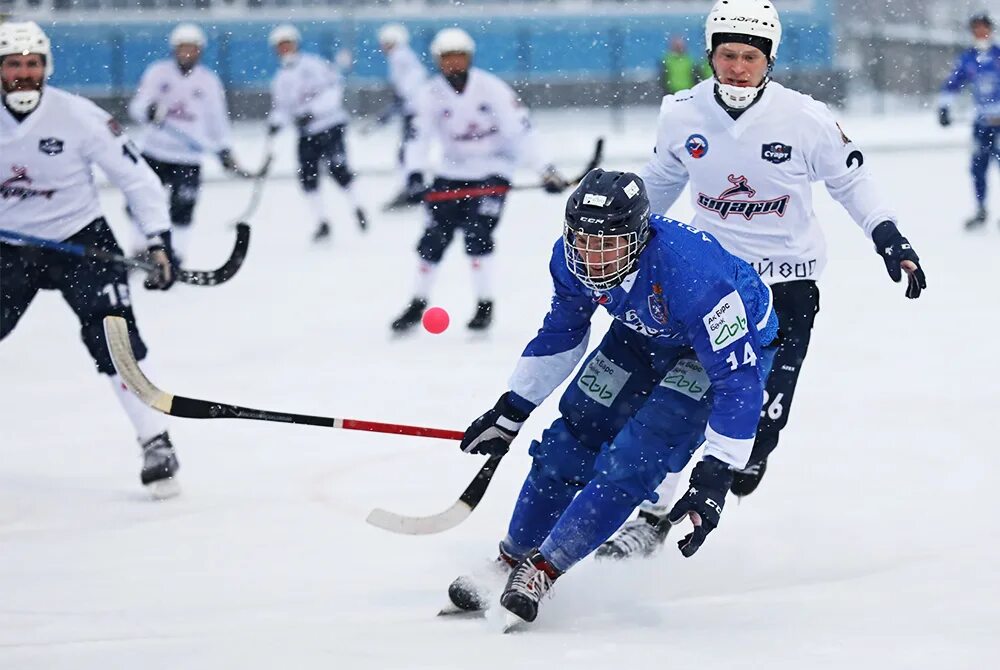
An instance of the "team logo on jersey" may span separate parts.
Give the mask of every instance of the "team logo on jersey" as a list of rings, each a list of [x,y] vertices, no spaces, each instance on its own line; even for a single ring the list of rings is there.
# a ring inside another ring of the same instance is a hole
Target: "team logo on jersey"
[[[663,299],[663,294],[662,287],[655,282],[652,286],[652,291],[647,300],[650,313],[654,320],[661,324],[667,324],[667,311]]]
[[[27,173],[27,168],[23,166],[12,165],[11,168],[14,176],[0,183],[0,198],[5,200],[10,199],[26,200],[32,198],[43,197],[47,199],[51,199],[57,190],[53,189],[44,190],[31,188],[32,180]]]
[[[706,155],[709,148],[708,140],[703,135],[697,134],[692,134],[686,139],[684,147],[692,158],[699,159]]]
[[[48,138],[43,138],[39,140],[38,147],[39,151],[50,156],[54,156],[63,152],[64,147],[64,143],[62,140],[52,137]]]
[[[597,292],[595,291],[592,299],[594,303],[601,305],[607,305],[612,302],[612,298],[609,293]]]
[[[761,158],[769,162],[776,164],[780,164],[791,159],[792,150],[792,146],[779,142],[773,142],[762,145]]]
[[[717,197],[710,196],[699,192],[697,200],[698,205],[707,210],[717,213],[721,219],[725,219],[731,214],[743,215],[748,221],[755,216],[776,213],[779,217],[783,216],[787,208],[790,196],[786,195],[770,200],[751,200],[756,194],[756,190],[749,185],[745,176],[737,176],[730,174],[727,179],[734,185],[725,190]],[[744,196],[748,199],[736,199]]]
[[[112,135],[116,137],[120,137],[124,134],[124,130],[120,123],[113,117],[108,119],[107,126]]]

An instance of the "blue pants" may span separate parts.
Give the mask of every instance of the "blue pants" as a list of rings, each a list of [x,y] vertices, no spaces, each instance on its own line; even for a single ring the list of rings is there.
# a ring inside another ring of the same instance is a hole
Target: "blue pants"
[[[714,397],[708,378],[691,348],[663,346],[615,321],[599,346],[593,351],[560,400],[560,417],[531,445],[532,467],[519,494],[503,546],[510,555],[520,558],[536,546],[559,570],[567,570],[607,539],[643,500],[657,501],[655,489],[668,472],[681,472],[703,440]],[[776,347],[768,346],[758,360],[758,372],[764,381],[770,369]]]
[[[1000,134],[1000,126],[991,126],[976,122],[973,127],[973,134],[974,144],[971,167],[976,200],[979,207],[984,207],[986,192],[987,181],[986,177],[991,158],[995,159],[1000,163],[1000,148],[997,141]]]

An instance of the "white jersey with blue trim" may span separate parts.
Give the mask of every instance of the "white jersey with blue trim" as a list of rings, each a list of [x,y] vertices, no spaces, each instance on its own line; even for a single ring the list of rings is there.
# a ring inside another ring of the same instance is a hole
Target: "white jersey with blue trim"
[[[143,153],[157,160],[179,164],[200,165],[204,152],[215,154],[231,147],[231,129],[224,89],[220,79],[214,72],[199,63],[185,75],[173,59],[165,59],[153,63],[144,72],[136,93],[128,107],[130,118],[147,127],[140,143]],[[166,109],[166,116],[160,125],[150,124],[146,112],[152,103]]]
[[[415,53],[408,45],[398,44],[391,49],[387,55],[388,73],[389,82],[400,102],[403,114],[408,115],[416,114],[416,98],[421,87],[426,83],[428,76],[427,71]]]
[[[335,126],[347,123],[349,117],[343,105],[344,93],[343,79],[334,65],[316,55],[299,52],[285,59],[271,83],[272,103],[273,107],[268,120],[271,125],[281,127],[293,122],[296,118],[308,115],[310,119],[303,130],[307,135],[316,134]]]
[[[601,305],[618,321],[661,346],[692,348],[714,388],[713,406],[706,430],[706,453],[737,467],[744,467],[752,446],[763,401],[764,381],[756,366],[763,347],[775,339],[779,323],[773,311],[771,291],[750,265],[727,252],[714,237],[686,224],[653,214],[650,221],[651,237],[639,256],[638,266],[620,286],[606,291],[590,291],[567,268],[562,238],[555,244],[549,266],[555,289],[550,309],[537,336],[526,346],[511,378],[509,389],[537,406],[570,375],[586,351],[592,314]]]
[[[691,224],[712,234],[731,252],[752,264],[767,283],[819,278],[826,262],[825,240],[813,208],[811,182],[822,181],[869,238],[877,224],[897,217],[878,193],[860,148],[845,135],[826,105],[776,82],[769,82],[758,101],[734,120],[715,99],[714,79],[664,98],[660,110],[654,155],[639,174],[644,180],[653,213],[666,213],[690,180],[691,201],[695,214]]]

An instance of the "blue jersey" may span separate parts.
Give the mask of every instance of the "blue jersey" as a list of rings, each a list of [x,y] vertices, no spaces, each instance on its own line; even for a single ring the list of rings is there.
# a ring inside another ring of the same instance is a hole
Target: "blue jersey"
[[[977,123],[989,119],[1000,120],[1000,46],[992,45],[983,52],[975,48],[966,49],[960,56],[953,71],[943,85],[941,103],[942,107],[949,107],[956,94],[966,85],[970,85],[976,110]]]
[[[653,215],[650,220],[650,238],[640,255],[636,270],[619,286],[607,291],[591,291],[567,269],[562,238],[555,244],[549,266],[555,287],[550,309],[537,336],[528,343],[510,380],[511,391],[537,406],[571,373],[586,351],[591,318],[598,306],[603,306],[614,318],[659,346],[692,348],[709,377],[714,393],[713,407],[706,430],[706,453],[712,453],[712,442],[718,442],[719,451],[729,452],[726,443],[753,441],[763,400],[764,378],[756,366],[762,347],[775,340],[779,323],[772,309],[771,291],[749,264],[727,252],[714,237],[691,226],[665,217]]]

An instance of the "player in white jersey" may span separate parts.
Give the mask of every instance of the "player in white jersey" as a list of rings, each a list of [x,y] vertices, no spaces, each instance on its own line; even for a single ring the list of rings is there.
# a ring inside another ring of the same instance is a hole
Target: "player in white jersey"
[[[774,308],[780,319],[781,342],[766,389],[765,403],[748,467],[736,473],[730,490],[737,496],[749,495],[757,486],[789,416],[793,395],[819,305],[817,281],[826,262],[825,242],[812,205],[811,182],[822,181],[875,246],[894,282],[907,277],[906,297],[916,299],[927,284],[916,253],[897,229],[895,212],[878,193],[861,149],[844,134],[826,105],[769,79],[781,37],[781,22],[771,0],[719,0],[707,16],[705,44],[715,78],[662,99],[654,154],[642,172],[654,213],[666,213],[689,181],[695,215],[691,225],[714,235],[727,250],[751,263],[773,291]],[[658,491],[660,506],[648,504],[641,508],[640,518],[627,525],[597,553],[612,557],[652,553],[662,540],[668,527],[662,520],[670,504],[677,477],[668,477]]]
[[[398,113],[402,120],[402,134],[398,155],[398,159],[405,180],[404,158],[406,145],[413,136],[413,124],[416,97],[420,89],[426,82],[428,75],[426,69],[409,45],[409,32],[403,24],[391,23],[381,27],[378,32],[378,40],[381,51],[385,55],[388,67],[388,79],[393,95],[393,101],[377,116],[376,123],[382,125],[388,123],[391,118]],[[408,205],[405,188],[401,193],[386,205],[387,210]]]
[[[245,178],[256,176],[239,167],[234,159],[231,149],[231,129],[223,85],[216,74],[199,62],[207,41],[204,32],[195,24],[178,24],[170,34],[169,41],[174,57],[154,62],[145,70],[135,95],[128,105],[128,113],[133,120],[145,126],[145,133],[142,139],[142,155],[170,194],[170,213],[177,255],[182,258],[187,252],[188,238],[201,183],[201,164],[204,153],[216,154],[227,171]]]
[[[166,199],[158,181],[116,121],[90,101],[45,84],[54,69],[50,44],[44,32],[33,22],[0,24],[0,82],[3,86],[0,114],[0,227],[7,232],[98,248],[117,254],[123,253],[100,210],[92,166],[97,165],[125,194],[137,223],[148,238],[149,257],[158,267],[146,280],[146,288],[167,290],[175,280]],[[11,333],[39,290],[59,290],[81,323],[81,336],[100,373],[108,375],[112,389],[133,424],[145,456],[140,481],[162,495],[179,467],[162,416],[136,399],[124,386],[110,359],[102,325],[104,316],[123,316],[129,324],[132,344],[140,359],[146,356],[146,347],[139,334],[131,307],[126,274],[122,267],[32,245],[0,242],[0,341]]]
[[[427,226],[417,248],[419,262],[414,296],[404,311],[390,326],[396,334],[407,331],[420,322],[442,256],[459,228],[464,231],[465,249],[470,259],[474,285],[478,300],[475,314],[466,327],[475,331],[487,330],[493,318],[493,296],[490,275],[493,248],[493,231],[498,223],[515,166],[519,161],[539,171],[545,190],[555,194],[567,188],[567,182],[541,155],[538,138],[531,128],[529,117],[514,91],[499,78],[471,65],[476,44],[464,30],[446,27],[435,36],[430,49],[441,71],[418,92],[413,140],[406,146],[405,164],[409,173],[407,189],[410,201],[427,203]],[[425,188],[423,173],[428,170],[431,144],[435,139],[441,144],[443,156],[430,189]]]
[[[344,88],[342,78],[333,64],[317,56],[299,51],[301,39],[298,29],[289,24],[277,26],[270,34],[269,42],[279,58],[280,67],[271,83],[272,109],[269,119],[269,134],[274,135],[285,125],[294,124],[298,131],[298,179],[317,221],[314,240],[328,239],[332,231],[323,206],[319,183],[321,168],[328,172],[344,191],[353,207],[357,223],[362,231],[367,230],[367,218],[354,186],[354,175],[349,169],[344,135],[349,117],[343,106]]]

